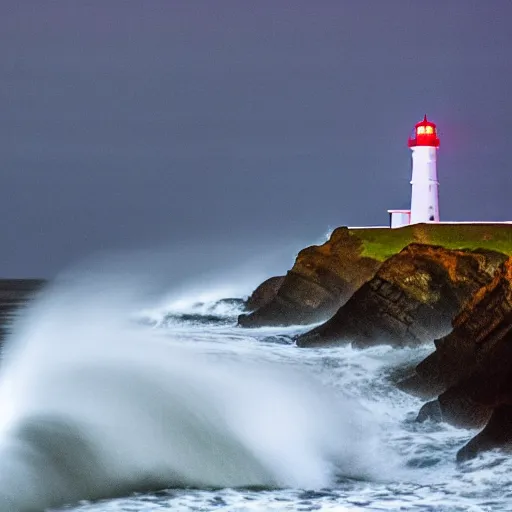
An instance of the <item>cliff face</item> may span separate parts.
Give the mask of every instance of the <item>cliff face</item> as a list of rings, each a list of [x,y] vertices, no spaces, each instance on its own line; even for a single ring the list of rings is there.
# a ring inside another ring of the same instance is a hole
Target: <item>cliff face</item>
[[[419,389],[424,396],[438,396],[431,404],[436,404],[439,411],[439,418],[456,426],[469,427],[487,427],[460,451],[459,459],[467,458],[483,450],[507,444],[512,442],[512,257],[503,264],[492,281],[481,288],[454,321],[454,329],[450,334],[436,341],[436,351],[416,367],[416,374],[405,386],[414,392]]]
[[[405,247],[412,243],[438,245],[453,250],[465,249],[497,251],[512,255],[512,231],[509,225],[501,224],[438,224],[432,223],[411,225],[396,229],[382,228],[361,229],[344,227],[336,229],[329,240],[323,245],[310,247],[300,252],[294,265],[287,275],[274,299],[249,314],[240,316],[239,325],[244,326],[285,325],[314,323],[329,319],[361,285],[373,277],[382,262],[397,254]],[[388,293],[383,287],[382,294]]]
[[[373,276],[380,265],[379,261],[362,255],[363,245],[360,239],[349,232],[348,228],[338,228],[332,234],[329,240],[322,245],[309,247],[300,252],[293,267],[287,274],[274,298],[269,302],[253,312],[239,317],[239,325],[248,327],[270,325],[289,325],[313,323],[329,318],[362,284]]]
[[[399,384],[401,388],[431,400],[421,410],[417,420],[433,419],[446,421],[456,426],[485,428],[459,452],[458,459],[465,459],[483,450],[496,447],[512,447],[512,257],[512,227],[504,224],[419,224],[397,229],[337,229],[326,244],[301,251],[293,267],[279,286],[270,287],[263,304],[250,314],[240,316],[239,323],[246,326],[303,324],[331,318],[322,325],[299,337],[298,346],[324,346],[352,342],[357,348],[386,343],[402,346],[435,341],[436,351],[417,366],[412,376]]]
[[[453,386],[474,372],[490,351],[493,351],[498,343],[507,337],[511,328],[512,294],[511,286],[512,280],[512,260],[508,259],[492,281],[479,289],[463,311],[454,319],[452,332],[447,336],[435,342],[436,351],[422,362],[416,369],[417,374],[432,390],[432,394],[438,394]]]
[[[492,281],[494,274],[506,257],[499,252],[479,250],[474,251],[446,249],[442,247],[413,243],[384,262],[374,277],[360,288],[350,299],[329,321],[298,338],[298,346],[326,346],[351,341],[355,347],[363,347],[383,343],[388,343],[400,346],[423,343],[448,333],[451,329],[452,319],[482,286]]]

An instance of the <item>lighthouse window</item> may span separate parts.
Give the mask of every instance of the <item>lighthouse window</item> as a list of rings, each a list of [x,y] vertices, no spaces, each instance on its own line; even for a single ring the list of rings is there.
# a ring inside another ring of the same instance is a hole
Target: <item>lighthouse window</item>
[[[425,132],[425,126],[419,126],[417,129],[417,133],[418,135],[426,133]]]
[[[426,132],[426,134],[433,134],[434,131],[432,126],[427,126],[425,130]]]

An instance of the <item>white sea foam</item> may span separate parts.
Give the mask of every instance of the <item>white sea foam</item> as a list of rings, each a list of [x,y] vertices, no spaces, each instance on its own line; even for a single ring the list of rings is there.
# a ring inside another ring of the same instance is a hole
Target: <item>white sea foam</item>
[[[70,502],[120,495],[137,490],[190,486],[202,488],[247,486],[319,488],[332,485],[339,474],[369,478],[378,463],[372,452],[372,433],[366,413],[353,401],[321,385],[309,372],[260,358],[249,359],[234,351],[208,350],[191,335],[187,343],[134,324],[129,315],[140,306],[133,300],[141,287],[125,285],[130,279],[110,280],[103,274],[97,283],[89,273],[86,280],[55,286],[28,312],[7,348],[0,383],[0,510],[12,512],[34,511]]]
[[[406,509],[460,511],[510,510],[512,492],[510,459],[491,453],[458,468],[454,454],[475,433],[429,422],[418,424],[413,421],[422,402],[399,391],[389,379],[390,369],[427,356],[431,347],[398,350],[386,346],[357,351],[347,346],[328,349],[298,349],[277,339],[303,331],[305,327],[242,329],[235,327],[237,310],[224,303],[213,313],[231,319],[234,323],[160,322],[166,316],[210,314],[213,303],[197,303],[220,298],[228,291],[224,283],[236,278],[226,274],[219,280],[197,273],[198,261],[184,270],[173,263],[165,275],[179,284],[170,292],[159,282],[162,301],[142,285],[141,274],[116,261],[99,272],[90,266],[65,276],[63,282],[31,307],[9,342],[0,374],[0,512],[32,512],[69,502],[121,495],[126,497],[77,505],[73,510],[82,512],[192,510],[319,510],[354,511]],[[136,322],[143,308],[161,328],[143,327]],[[252,485],[267,487],[263,492],[234,487]],[[159,281],[155,265],[144,264],[155,278]],[[151,493],[155,488],[169,488],[169,492]],[[197,295],[202,282],[207,295]],[[130,492],[146,489],[150,491],[136,496]],[[252,278],[236,283],[247,287]],[[303,491],[326,487],[319,492]]]

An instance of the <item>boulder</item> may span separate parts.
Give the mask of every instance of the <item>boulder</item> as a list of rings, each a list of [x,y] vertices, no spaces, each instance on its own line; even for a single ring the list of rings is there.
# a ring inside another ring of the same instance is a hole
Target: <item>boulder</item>
[[[469,301],[475,293],[492,280],[496,271],[507,257],[503,254],[487,250],[452,250],[437,246],[413,243],[384,262],[373,278],[363,285],[329,321],[296,339],[299,346],[327,346],[351,341],[353,346],[361,348],[384,343],[400,346],[423,344],[446,334],[452,329],[452,320]]]
[[[268,279],[259,285],[248,298],[245,304],[246,310],[253,311],[263,307],[274,300],[279,290],[285,279],[285,276],[276,276]]]
[[[345,227],[335,229],[328,241],[319,246],[313,246],[300,251],[292,268],[287,274],[273,299],[253,312],[239,316],[239,325],[246,327],[307,324],[322,321],[333,315],[361,285],[373,276],[380,265],[380,261],[363,255],[363,242]]]

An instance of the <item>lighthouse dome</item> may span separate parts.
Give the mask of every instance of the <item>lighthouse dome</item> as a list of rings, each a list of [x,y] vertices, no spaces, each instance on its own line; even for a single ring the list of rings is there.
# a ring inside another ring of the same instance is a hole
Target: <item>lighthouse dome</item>
[[[423,120],[416,124],[412,134],[408,141],[408,146],[411,147],[421,146],[434,147],[439,147],[440,142],[437,135],[437,131],[436,124],[428,120],[426,114]]]

